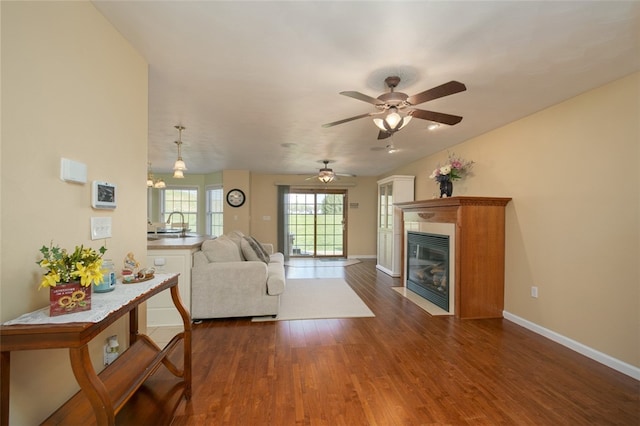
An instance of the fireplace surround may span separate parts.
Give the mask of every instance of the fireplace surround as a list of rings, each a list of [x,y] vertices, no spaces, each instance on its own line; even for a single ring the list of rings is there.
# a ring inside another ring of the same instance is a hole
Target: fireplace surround
[[[464,319],[485,318],[502,318],[504,304],[505,207],[512,198],[482,197],[467,197],[463,196],[401,203],[394,204],[403,211],[403,223],[404,273],[402,278],[405,287],[411,288],[407,283],[407,255],[407,233],[449,234],[453,246],[449,269],[448,285],[451,293],[455,295],[449,302],[451,312],[458,318]],[[434,232],[434,227],[450,229],[450,232]]]

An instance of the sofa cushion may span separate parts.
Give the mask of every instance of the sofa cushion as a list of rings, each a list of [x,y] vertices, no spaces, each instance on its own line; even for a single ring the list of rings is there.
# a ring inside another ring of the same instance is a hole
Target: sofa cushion
[[[267,259],[269,259],[270,254],[268,250],[265,248],[263,244],[258,241],[255,237],[251,236],[248,237],[248,238],[254,241],[254,242],[258,248],[261,252],[263,256]]]
[[[265,254],[258,243],[253,238],[244,236],[240,243],[243,254],[246,260],[251,261],[261,261],[268,265],[269,262],[269,255],[265,256]]]
[[[242,259],[242,260],[246,260],[242,252],[241,245],[241,241],[245,235],[240,231],[235,230],[237,231],[232,231],[224,234],[224,236],[230,239],[236,244],[239,254]]]
[[[208,240],[203,243],[201,249],[209,261],[210,262],[227,262],[244,261],[241,255],[237,244],[232,240],[224,235],[213,240]]]

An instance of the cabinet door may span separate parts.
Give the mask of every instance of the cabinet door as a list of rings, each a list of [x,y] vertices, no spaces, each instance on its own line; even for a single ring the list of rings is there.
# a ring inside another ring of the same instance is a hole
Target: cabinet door
[[[190,310],[190,272],[191,264],[186,260],[190,258],[190,254],[185,255],[179,254],[166,254],[159,251],[156,255],[148,253],[147,260],[147,265],[155,267],[157,273],[179,273],[179,292],[184,305]],[[182,320],[171,299],[170,292],[165,291],[153,297],[147,301],[147,326],[178,326],[182,325]],[[160,263],[164,262],[164,265],[156,265],[158,259],[163,259]]]
[[[392,228],[393,224],[393,185],[394,184],[390,183],[379,185],[378,215],[379,213],[378,225],[380,229],[388,229]]]
[[[383,230],[386,226],[385,212],[386,204],[386,185],[379,185],[378,192],[378,228]]]

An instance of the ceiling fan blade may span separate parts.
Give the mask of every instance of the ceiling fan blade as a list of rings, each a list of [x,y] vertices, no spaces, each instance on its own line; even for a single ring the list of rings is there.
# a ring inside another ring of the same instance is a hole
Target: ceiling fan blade
[[[432,100],[457,93],[467,90],[464,84],[457,81],[451,81],[441,85],[430,89],[415,95],[409,97],[406,101],[412,105],[416,105]]]
[[[359,100],[375,105],[383,105],[386,103],[379,99],[366,95],[356,91],[342,91],[344,92],[340,92],[340,94],[346,96]]]
[[[460,122],[464,117],[459,116],[436,112],[423,110],[419,109],[413,109],[407,113],[413,117],[449,125],[454,125]]]
[[[340,120],[334,122],[328,123],[322,125],[323,128],[331,127],[337,125],[363,118],[373,115],[375,115],[375,113],[366,113],[360,115]]]
[[[392,134],[387,132],[380,131],[378,135],[378,140],[389,138]]]

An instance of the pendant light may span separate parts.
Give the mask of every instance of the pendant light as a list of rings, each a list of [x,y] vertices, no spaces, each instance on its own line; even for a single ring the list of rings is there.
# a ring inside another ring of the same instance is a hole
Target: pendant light
[[[152,188],[161,189],[166,188],[166,185],[164,181],[160,178],[159,179],[155,179],[153,174],[151,170],[151,164],[149,161],[148,165],[147,186],[147,188]]]
[[[175,127],[179,132],[179,138],[175,142],[178,148],[178,157],[173,167],[174,173],[173,178],[184,178],[184,171],[187,170],[186,165],[181,156],[181,149],[182,141],[181,139],[182,131],[186,128],[180,125],[176,125]]]
[[[153,175],[151,171],[151,164],[152,163],[148,162],[148,168],[147,183],[147,187],[149,188],[154,186],[154,179]]]

